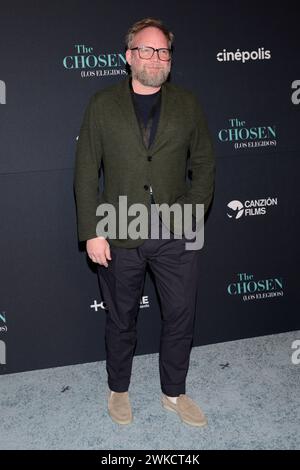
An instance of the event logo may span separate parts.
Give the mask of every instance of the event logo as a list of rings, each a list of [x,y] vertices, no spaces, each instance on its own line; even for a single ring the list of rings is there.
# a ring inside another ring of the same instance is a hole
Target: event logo
[[[6,312],[2,312],[4,311],[0,312],[0,333],[4,333],[4,332],[6,333],[7,332],[6,317]]]
[[[294,91],[291,96],[291,100],[294,105],[298,105],[300,102],[300,80],[294,80],[292,83],[291,88],[296,91]]]
[[[5,365],[6,363],[6,343],[2,340],[0,340],[0,365]]]
[[[254,278],[254,274],[241,273],[237,273],[237,282],[230,283],[227,287],[227,293],[232,296],[242,296],[243,301],[255,300],[259,300],[268,298],[281,297],[283,296],[283,277],[278,277],[256,280]]]
[[[259,60],[267,60],[271,58],[271,50],[264,50],[264,46],[257,49],[259,50],[249,51],[240,51],[239,47],[235,52],[228,51],[225,49],[217,53],[216,57],[219,62],[226,62],[239,61],[244,64],[250,60],[254,61]]]
[[[234,149],[254,148],[261,147],[277,146],[276,135],[276,125],[273,125],[246,127],[246,121],[242,121],[236,118],[231,118],[229,121],[229,127],[221,129],[218,134],[218,139],[223,143],[229,143],[233,145]]]
[[[107,310],[108,308],[105,303],[104,301],[100,302],[100,303],[95,300],[94,300],[93,304],[90,305],[90,308],[95,309],[95,312],[98,312],[98,308],[99,309]]]
[[[243,216],[249,216],[266,215],[268,208],[272,206],[277,206],[278,203],[277,198],[273,198],[269,197],[270,198],[266,198],[251,200],[247,200],[242,203],[242,202],[238,200],[234,200],[230,201],[227,205],[227,214],[228,218],[233,219],[238,219]]]
[[[294,365],[299,365],[300,363],[300,340],[294,340],[292,344],[292,349],[296,349],[295,350],[292,355],[291,360]]]
[[[4,81],[0,80],[0,104],[6,104],[6,85]]]
[[[108,310],[108,308],[105,302],[104,301],[98,302],[95,299],[93,303],[93,304],[90,305],[90,308],[95,309],[95,312],[98,312],[98,309]],[[140,308],[146,308],[150,307],[149,299],[148,296],[142,296],[140,300]]]
[[[150,306],[149,300],[148,296],[142,296],[141,300],[140,301],[140,308],[149,308]]]
[[[80,45],[75,45],[74,48],[75,49],[74,54],[65,56],[63,59],[63,65],[66,70],[80,70],[81,78],[102,77],[116,75],[127,75],[126,66],[126,59],[125,55],[119,52],[115,53],[104,53],[96,54],[94,51],[94,47],[88,46],[82,44]]]

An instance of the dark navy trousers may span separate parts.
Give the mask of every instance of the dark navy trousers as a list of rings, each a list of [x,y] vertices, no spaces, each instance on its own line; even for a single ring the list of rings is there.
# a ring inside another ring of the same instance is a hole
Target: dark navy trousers
[[[111,246],[112,260],[108,261],[108,267],[97,264],[97,269],[100,287],[103,299],[107,306],[105,332],[106,366],[108,377],[108,385],[111,390],[118,392],[128,391],[131,377],[132,365],[137,339],[137,320],[144,283],[146,266],[148,265],[153,273],[161,303],[162,324],[160,340],[159,357],[159,368],[161,391],[169,396],[176,396],[186,393],[186,378],[188,370],[193,337],[199,269],[200,250],[185,250],[186,238],[177,239],[171,234],[171,239],[146,239],[141,246],[134,248],[120,248]]]

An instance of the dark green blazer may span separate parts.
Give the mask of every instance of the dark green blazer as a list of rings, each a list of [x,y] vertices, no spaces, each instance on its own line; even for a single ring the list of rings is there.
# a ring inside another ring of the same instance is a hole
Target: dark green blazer
[[[118,195],[128,195],[128,206],[133,203],[142,203],[150,207],[149,185],[151,185],[156,204],[166,203],[171,205],[175,202],[193,204],[193,215],[196,215],[195,203],[204,204],[205,214],[213,197],[215,170],[215,160],[212,141],[205,117],[196,97],[193,93],[166,81],[161,88],[161,110],[155,139],[149,149],[145,148],[133,105],[129,84],[130,76],[126,76],[123,80],[95,93],[91,98],[86,108],[77,143],[74,176],[74,187],[76,200],[79,240],[83,241],[97,237],[96,226],[101,217],[96,215],[97,206],[103,202],[112,203],[118,212]],[[129,248],[136,247],[144,243],[144,239],[121,239],[108,237],[108,242],[114,246]],[[102,161],[104,173],[104,191],[99,191],[99,171]],[[186,179],[187,160],[190,156],[190,168],[192,172],[192,182]],[[170,224],[166,223],[170,230],[175,231],[172,218]],[[128,223],[136,217],[128,217]]]

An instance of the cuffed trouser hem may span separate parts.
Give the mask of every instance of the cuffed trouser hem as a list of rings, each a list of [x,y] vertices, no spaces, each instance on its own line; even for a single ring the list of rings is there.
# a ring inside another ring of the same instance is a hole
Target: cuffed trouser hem
[[[129,384],[127,383],[114,383],[110,381],[108,381],[108,385],[110,390],[116,392],[120,393],[123,392],[127,392],[129,388]]]
[[[181,384],[183,385],[161,385],[161,389],[164,394],[170,397],[176,397],[180,395],[180,394],[184,394],[186,393],[186,389],[185,384]]]

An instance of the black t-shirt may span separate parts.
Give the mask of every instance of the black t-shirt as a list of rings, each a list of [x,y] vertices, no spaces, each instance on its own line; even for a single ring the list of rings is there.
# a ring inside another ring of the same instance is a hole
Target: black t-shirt
[[[145,127],[146,127],[148,120],[150,112],[161,91],[160,90],[152,94],[146,95],[133,92],[133,98],[135,102],[140,118],[141,117]],[[151,130],[149,147],[151,145],[154,139],[157,129],[159,119],[160,111],[160,106],[158,106],[155,114],[153,118],[153,122]]]

